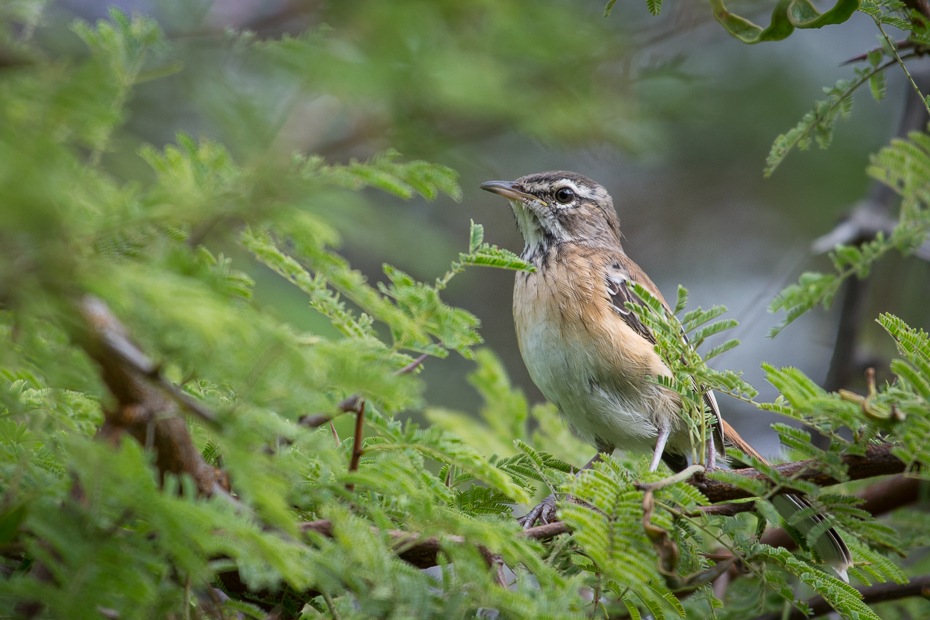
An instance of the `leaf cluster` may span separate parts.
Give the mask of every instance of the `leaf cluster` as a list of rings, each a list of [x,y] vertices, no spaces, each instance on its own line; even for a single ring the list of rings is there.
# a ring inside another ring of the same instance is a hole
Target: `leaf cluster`
[[[790,285],[775,297],[768,308],[772,311],[786,310],[785,320],[771,330],[773,336],[797,318],[818,305],[829,306],[845,280],[851,277],[866,278],[870,273],[873,263],[895,248],[905,255],[912,254],[925,242],[930,228],[930,206],[928,188],[930,181],[930,139],[925,132],[911,132],[907,140],[897,139],[871,157],[867,173],[873,178],[891,187],[902,198],[898,218],[891,233],[887,235],[880,230],[873,239],[857,245],[837,245],[830,256],[835,269],[834,273],[803,273],[797,284]]]
[[[801,598],[798,583],[823,595],[846,617],[874,617],[849,588],[824,573],[808,548],[791,553],[758,542],[765,524],[784,525],[761,487],[755,515],[711,516],[698,510],[707,500],[683,481],[646,492],[636,482],[660,480],[640,459],[611,457],[575,477],[590,450],[568,436],[553,406],[530,406],[491,351],[479,348],[478,318],[442,299],[449,280],[470,265],[529,269],[515,254],[484,243],[482,226],[472,223],[467,251],[431,284],[387,264],[375,286],[340,253],[335,211],[361,193],[405,199],[461,198],[455,172],[445,166],[403,159],[395,150],[341,164],[297,153],[286,163],[249,160],[219,141],[179,133],[172,145],[129,148],[121,129],[135,85],[179,71],[162,30],[151,20],[112,10],[109,21],[74,26],[87,51],[59,63],[23,38],[16,45],[32,52],[32,68],[1,76],[5,96],[0,99],[0,193],[4,198],[0,257],[0,606],[37,617],[99,618],[230,617],[234,611],[249,617],[336,618],[585,617],[605,611],[641,617],[745,617],[745,608],[772,610]],[[784,396],[770,407],[839,438],[844,426],[855,433],[843,446],[854,451],[877,439],[894,439],[910,465],[925,465],[930,352],[927,336],[888,316],[882,322],[901,348],[896,381],[860,404],[823,392],[795,370],[769,371]],[[737,345],[733,340],[696,352],[733,325],[720,308],[688,310],[683,288],[672,314],[640,288],[643,304],[631,308],[652,331],[671,375],[658,380],[680,396],[697,447],[706,442],[709,419],[704,397],[710,389],[751,401],[756,392],[735,373],[712,370],[706,361]],[[367,96],[373,80],[352,58],[410,44],[382,34],[341,47],[329,32],[271,42],[231,35],[236,53],[261,55],[276,71],[305,76],[307,66],[344,74],[346,98]],[[826,493],[808,485],[811,504],[850,538],[860,581],[904,578],[887,554],[904,550],[892,530],[874,521],[844,493]],[[182,423],[208,468],[220,468],[233,492],[199,489],[189,473],[166,470],[151,424],[185,414],[178,407],[139,412],[166,383],[211,415]],[[441,359],[452,351],[475,361],[470,381],[485,403],[477,415],[426,407],[431,426],[420,427],[406,414],[423,406],[423,383],[412,362],[418,353]],[[125,337],[155,361],[133,389],[115,389],[114,369],[100,365],[78,306],[88,293],[102,300],[126,328]],[[562,501],[560,514],[573,531],[544,544],[518,532],[512,508],[549,492],[570,493],[579,501]],[[319,328],[302,333],[256,301],[256,268],[269,268],[300,294]],[[874,162],[912,203],[912,222],[923,221],[923,160],[904,144]],[[536,89],[551,92],[553,64],[578,79],[560,60],[570,50],[589,50],[581,27],[555,54],[536,40],[537,60],[497,77],[500,91],[519,73]],[[450,109],[473,96],[474,82],[446,83],[441,53],[430,70],[402,75],[415,100],[422,82],[429,82]],[[718,601],[709,585],[722,547],[748,567],[747,586]],[[797,430],[779,427],[786,444],[843,474],[835,449],[817,452]],[[423,572],[401,557],[424,540],[436,542],[438,568]],[[110,427],[126,411],[153,415],[139,433]],[[574,91],[562,84],[540,115],[540,123],[558,114]],[[111,158],[145,165],[145,174],[123,176],[104,164]],[[415,26],[404,37],[442,37],[449,33]],[[754,461],[779,487],[799,484]],[[306,418],[319,411],[334,425],[308,426]],[[369,3],[365,19],[375,23],[384,3]],[[562,12],[546,7],[541,16],[559,26]],[[434,19],[418,6],[412,23]],[[895,239],[910,248],[918,236]],[[499,108],[481,118],[507,117]],[[915,525],[911,540],[927,533]]]

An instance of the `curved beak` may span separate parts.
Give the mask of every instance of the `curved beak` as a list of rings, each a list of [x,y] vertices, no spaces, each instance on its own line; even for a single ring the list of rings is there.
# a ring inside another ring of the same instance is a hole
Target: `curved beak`
[[[506,181],[489,181],[480,185],[481,189],[497,194],[509,199],[524,202],[538,200],[535,196],[531,195],[519,190],[514,182]]]

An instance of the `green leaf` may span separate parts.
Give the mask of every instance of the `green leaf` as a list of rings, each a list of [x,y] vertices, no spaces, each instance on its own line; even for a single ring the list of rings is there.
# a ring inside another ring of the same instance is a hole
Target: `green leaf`
[[[773,12],[771,24],[764,29],[741,17],[729,12],[723,4],[722,0],[710,0],[715,19],[732,35],[744,43],[753,44],[765,41],[777,41],[788,37],[796,28],[807,29],[817,29],[823,26],[844,23],[858,9],[860,0],[839,0],[832,9],[822,14],[807,0],[780,0]]]
[[[469,253],[474,253],[482,245],[484,236],[484,226],[477,224],[471,219],[470,239],[469,244]]]
[[[15,541],[19,533],[20,526],[25,518],[27,513],[27,508],[24,503],[6,510],[0,517],[0,544],[7,544]]]

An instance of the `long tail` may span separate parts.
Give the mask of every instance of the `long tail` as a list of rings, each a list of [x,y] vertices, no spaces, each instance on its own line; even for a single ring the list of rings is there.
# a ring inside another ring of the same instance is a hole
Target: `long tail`
[[[847,570],[853,565],[851,553],[839,533],[831,528],[810,545],[823,561],[831,566],[842,579],[848,583]],[[797,513],[812,506],[806,499],[793,494],[775,495],[771,501],[779,514],[787,523]],[[726,443],[733,445],[745,453],[755,457],[764,463],[768,462],[726,422],[720,419]],[[825,517],[819,514],[815,514],[785,528],[794,539],[796,532],[806,539],[808,533],[824,521]]]
[[[853,564],[851,554],[846,544],[835,529],[830,528],[827,532],[817,538],[812,545],[813,549],[820,557],[822,561],[831,566],[843,581],[849,582],[847,571]],[[803,498],[793,494],[775,495],[771,500],[778,513],[787,523],[794,514],[811,506],[809,502]],[[785,528],[791,535],[793,529],[806,539],[808,533],[824,521],[824,517],[820,514],[815,514]]]

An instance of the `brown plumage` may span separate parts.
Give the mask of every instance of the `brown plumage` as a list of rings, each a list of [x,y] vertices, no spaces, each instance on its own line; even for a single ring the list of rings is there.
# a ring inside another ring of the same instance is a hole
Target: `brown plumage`
[[[663,460],[676,472],[686,467],[691,445],[687,426],[681,417],[679,395],[656,384],[653,378],[671,373],[655,349],[654,335],[625,304],[642,302],[630,288],[633,283],[640,284],[669,308],[656,286],[622,249],[619,221],[611,199],[603,187],[576,172],[556,171],[525,176],[513,182],[494,181],[483,184],[482,188],[508,198],[526,243],[521,257],[535,265],[536,271],[517,273],[514,294],[514,319],[520,350],[531,377],[549,401],[555,404],[573,432],[596,447],[599,454],[621,449],[653,453],[652,470]],[[704,402],[717,419],[705,466],[713,470],[715,450],[730,444],[757,458],[763,458],[722,419],[713,392],[708,392]],[[840,536],[831,529],[814,547],[843,574],[852,560]],[[554,517],[554,499],[546,501],[522,519],[525,526]],[[787,496],[775,504],[789,516],[807,505],[802,498]],[[824,519],[815,514],[807,530]]]

